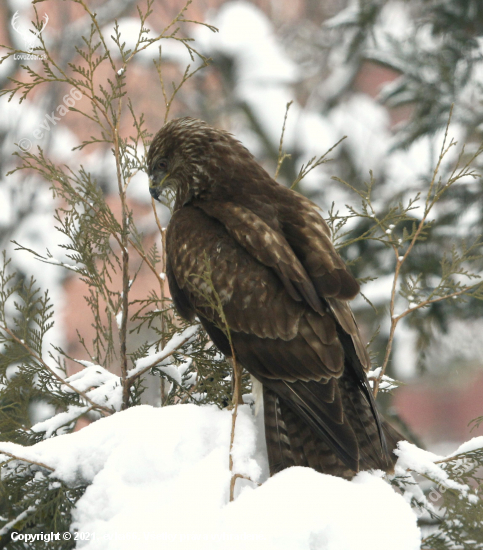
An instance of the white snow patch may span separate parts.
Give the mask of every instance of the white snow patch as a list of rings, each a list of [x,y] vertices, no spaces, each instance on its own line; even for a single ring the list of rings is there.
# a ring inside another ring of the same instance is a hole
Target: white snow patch
[[[311,469],[295,467],[283,471],[267,481],[263,486],[255,490],[247,490],[232,504],[225,508],[224,523],[230,532],[243,533],[247,525],[263,538],[250,548],[269,550],[322,549],[333,550],[378,549],[396,548],[406,550],[419,548],[420,539],[415,517],[401,496],[396,494],[377,474],[362,472],[350,482],[336,477],[320,474]],[[384,519],[374,528],[374,509],[383,513]],[[347,529],[347,518],[350,518],[351,526]]]
[[[430,478],[448,488],[457,490],[466,495],[469,490],[468,485],[459,483],[451,479],[446,471],[439,465],[434,463],[444,458],[428,451],[421,449],[407,441],[399,441],[398,448],[393,451],[399,457],[395,468],[396,474],[401,474],[409,469],[415,472],[429,476]]]
[[[78,418],[87,412],[90,406],[80,406],[70,405],[67,411],[59,413],[54,416],[36,424],[31,427],[33,432],[45,432],[44,438],[49,439],[55,431],[74,422]]]
[[[121,410],[122,401],[122,389],[120,378],[99,365],[95,365],[87,361],[77,361],[88,366],[84,369],[65,379],[71,385],[70,386],[86,394],[92,401],[115,411]],[[36,423],[31,429],[36,432],[45,432],[45,438],[49,438],[58,429],[69,424],[85,413],[90,409],[90,405],[80,406],[70,405],[66,411],[57,414],[45,420]],[[70,393],[74,391],[68,386],[62,386],[63,391]]]
[[[457,450],[452,453],[448,456],[453,456],[464,453],[468,453],[474,451],[483,449],[483,436],[475,437],[459,446]]]
[[[119,331],[121,329],[123,314],[123,313],[121,310],[116,316],[116,323],[118,327]]]
[[[182,345],[183,342],[188,340],[195,335],[199,328],[199,325],[193,325],[181,332],[174,335],[162,350],[157,353],[137,360],[134,368],[129,371],[127,375],[132,376],[151,365],[155,365],[161,362],[170,356],[172,352]]]
[[[398,386],[397,382],[393,379],[387,375],[383,375],[380,382],[379,386],[379,390],[390,391]],[[382,366],[368,372],[367,377],[372,387],[374,387],[375,380],[379,377],[382,369]]]
[[[420,538],[415,515],[403,498],[381,479],[382,473],[361,473],[351,482],[301,467],[290,468],[271,478],[261,486],[242,480],[237,480],[236,500],[229,504],[230,475],[228,458],[232,412],[211,406],[178,405],[163,408],[144,406],[135,407],[100,420],[78,432],[49,439],[29,447],[7,442],[0,443],[0,449],[22,457],[49,465],[55,470],[54,476],[68,483],[84,481],[90,484],[75,508],[72,529],[95,534],[95,539],[78,542],[78,548],[90,550],[158,549],[221,550],[225,548],[259,550],[366,550],[418,550]],[[233,452],[235,472],[250,476],[255,481],[265,481],[266,461],[256,448],[261,442],[257,428],[258,419],[252,415],[248,406],[240,406]],[[374,510],[377,510],[377,527],[374,523]],[[350,517],[351,529],[346,527]]]
[[[364,94],[356,94],[342,105],[331,112],[329,118],[337,132],[339,136],[348,135],[344,145],[351,150],[353,159],[364,178],[368,178],[370,170],[374,171],[376,178],[385,165],[390,140],[389,127],[389,117],[387,112],[382,106],[378,105],[368,96]]]
[[[238,75],[241,81],[254,81],[272,84],[277,83],[290,83],[295,81],[298,70],[296,66],[287,56],[276,39],[272,24],[261,10],[246,1],[234,1],[222,6],[213,20],[209,22],[219,29],[219,33],[215,34],[205,27],[198,27],[194,35],[202,47],[214,53],[221,52],[228,56],[236,58],[236,67]]]
[[[390,298],[394,279],[393,275],[385,275],[363,285],[362,291],[367,298],[377,307],[378,305],[385,304]],[[366,307],[366,303],[363,298],[358,296],[354,301],[354,308],[362,307]]]

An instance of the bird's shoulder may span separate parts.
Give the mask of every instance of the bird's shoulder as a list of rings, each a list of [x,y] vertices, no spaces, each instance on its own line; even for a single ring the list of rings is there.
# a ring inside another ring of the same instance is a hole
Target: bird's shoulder
[[[314,310],[320,309],[316,296],[323,298],[332,297],[344,300],[349,300],[355,297],[360,290],[359,285],[346,266],[332,243],[329,227],[323,218],[318,207],[311,201],[302,195],[277,183],[269,177],[255,185],[240,186],[240,189],[226,193],[217,193],[192,203],[212,217],[220,221],[236,240],[260,261],[270,267],[283,268],[279,271],[290,281],[305,284],[304,297]],[[310,286],[314,287],[315,291],[310,290]]]

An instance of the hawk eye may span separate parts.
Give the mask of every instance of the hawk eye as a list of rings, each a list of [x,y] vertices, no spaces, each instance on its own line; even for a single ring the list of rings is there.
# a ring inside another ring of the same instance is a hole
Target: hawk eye
[[[162,159],[157,162],[157,169],[164,171],[165,171],[167,167],[167,163],[166,160]]]

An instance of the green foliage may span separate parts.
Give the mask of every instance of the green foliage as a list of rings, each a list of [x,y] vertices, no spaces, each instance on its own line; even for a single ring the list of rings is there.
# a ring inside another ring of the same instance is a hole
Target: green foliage
[[[67,398],[61,389],[63,377],[44,361],[44,337],[52,325],[53,310],[47,291],[43,295],[33,279],[21,281],[14,273],[9,272],[9,262],[3,254],[3,264],[0,268],[0,344],[2,351],[0,357],[0,439],[28,445],[35,443],[42,437],[31,429],[30,407],[34,402],[46,402],[56,408],[62,407],[67,399],[78,405],[75,396]]]
[[[371,317],[385,323],[389,312],[389,335],[381,335],[378,326],[373,326],[373,350],[384,356],[375,381],[374,393],[376,394],[389,364],[396,327],[401,320],[409,317],[409,323],[418,327],[420,333],[419,350],[420,367],[424,369],[424,353],[431,341],[434,326],[437,322],[444,323],[445,316],[440,315],[442,307],[452,310],[459,308],[471,297],[480,302],[483,297],[483,286],[480,274],[482,263],[481,242],[478,236],[471,243],[458,231],[448,231],[448,219],[440,214],[454,201],[454,192],[458,190],[461,182],[481,179],[476,167],[483,152],[483,145],[473,148],[471,155],[462,147],[455,160],[452,159],[457,142],[449,137],[451,112],[437,162],[430,179],[398,194],[393,193],[381,200],[380,196],[388,195],[383,183],[376,182],[371,171],[369,181],[360,186],[349,183],[338,178],[333,178],[355,194],[359,203],[346,204],[343,214],[332,204],[327,219],[334,243],[362,284],[387,276],[391,284],[387,306],[378,311],[365,294],[362,286],[362,296],[372,308]],[[287,155],[282,150],[282,134],[277,172]],[[324,154],[316,163],[325,159]],[[312,159],[308,166],[316,160]]]
[[[0,486],[0,515],[10,519],[7,531],[0,535],[0,548],[8,548],[14,550],[24,550],[26,542],[10,540],[12,532],[35,535],[41,533],[68,533],[72,522],[72,510],[76,503],[83,494],[87,486],[83,484],[77,484],[71,487],[53,477],[47,469],[40,466],[27,464],[13,460],[8,463],[4,463],[2,479]],[[66,540],[61,537],[58,541],[35,540],[35,549],[46,549],[51,548],[66,549],[75,548],[76,542],[72,539]]]
[[[154,2],[149,0],[145,11],[139,10],[140,30],[134,50],[127,50],[116,23],[113,37],[122,62],[120,67],[115,63],[97,19],[82,0],[78,1],[92,21],[88,35],[76,49],[81,61],[63,69],[42,41],[37,51],[46,55],[40,72],[24,66],[29,82],[13,80],[11,88],[0,93],[23,100],[39,85],[49,83],[71,86],[89,100],[86,110],[70,109],[95,124],[97,133],[77,147],[109,147],[116,165],[119,210],[112,209],[98,183],[87,170],[56,166],[42,151],[18,153],[20,170],[33,171],[50,183],[57,206],[55,217],[58,231],[65,237],[65,260],[57,260],[50,251],[31,250],[16,242],[19,250],[30,252],[38,261],[59,266],[76,274],[86,284],[86,301],[91,313],[94,338],[89,343],[81,333],[78,339],[90,361],[70,356],[59,346],[46,347],[53,314],[48,294],[37,288],[34,280],[23,280],[9,269],[9,261],[4,255],[0,278],[0,439],[28,445],[73,429],[78,418],[87,414],[92,421],[141,402],[148,372],[160,378],[160,406],[182,403],[215,404],[221,408],[232,404],[232,368],[196,323],[190,324],[177,317],[170,300],[165,295],[163,251],[155,244],[145,249],[142,233],[137,229],[126,192],[133,176],[144,169],[144,156],[150,138],[142,115],[137,114],[124,89],[133,57],[148,46],[164,39],[179,40],[199,64],[193,70],[189,65],[179,83],[168,93],[163,79],[161,50],[155,64],[166,109],[165,121],[178,90],[209,61],[194,48],[191,39],[178,37],[179,23],[183,23],[186,6],[158,36],[150,39],[145,24]],[[328,220],[340,250],[373,258],[358,274],[362,280],[369,280],[371,268],[381,260],[380,251],[391,253],[391,260],[375,271],[395,274],[390,311],[392,331],[382,368],[374,376],[376,393],[380,382],[391,382],[384,374],[390,356],[392,339],[398,321],[415,311],[417,315],[448,298],[454,303],[467,297],[481,298],[481,286],[467,283],[476,277],[475,261],[479,260],[479,240],[467,246],[461,240],[443,247],[436,283],[430,270],[421,275],[419,248],[436,238],[445,218],[430,218],[436,204],[441,205],[456,182],[466,177],[477,177],[473,167],[482,151],[480,147],[467,157],[462,153],[458,165],[442,175],[441,162],[454,143],[443,146],[439,162],[425,192],[395,197],[381,207],[371,195],[377,184],[373,179],[363,189],[347,184],[360,198],[360,206],[348,206],[348,214],[340,215],[333,204]],[[22,544],[8,541],[12,530],[28,533],[69,531],[73,506],[86,490],[87,481],[80,479],[70,486],[56,478],[51,467],[4,451],[0,492],[0,547],[23,548]],[[451,548],[455,543],[466,549],[470,537],[479,542],[476,526],[481,519],[481,503],[449,489],[443,493],[444,505],[437,515],[427,507],[429,516],[437,522],[437,530],[425,542],[428,548]],[[201,278],[209,291],[200,296],[213,311],[220,327],[231,341],[220,298],[216,292],[208,266]],[[462,473],[449,462],[444,467],[451,479],[479,483],[477,468],[483,465],[481,454],[471,453],[463,457],[473,465]],[[353,56],[379,13],[378,5],[369,3],[354,26],[361,26],[349,51]],[[30,408],[34,402],[44,402],[56,410],[53,418],[39,426],[32,426]],[[132,293],[141,269],[148,269],[156,278],[157,286],[135,299]],[[327,161],[328,153],[312,159],[301,168],[294,180],[295,186],[314,168]],[[83,371],[66,379],[65,372],[69,360],[83,366]],[[133,135],[121,136],[120,122],[127,118],[133,123]],[[101,69],[110,75],[105,86],[95,84]],[[393,481],[402,489],[413,482],[403,475]],[[287,157],[280,142],[278,172]],[[242,393],[248,392],[248,377],[242,376]],[[74,543],[61,541],[57,548],[73,548]],[[3,61],[20,51],[10,48]],[[157,220],[163,243],[166,233]],[[86,386],[84,376],[96,374]],[[56,542],[48,542],[44,547],[55,548]],[[35,548],[44,548],[38,540]]]
[[[477,550],[483,548],[483,532],[481,528],[483,517],[483,479],[480,474],[483,463],[483,449],[479,449],[454,456],[438,463],[441,475],[432,475],[423,469],[397,473],[390,481],[399,490],[407,495],[416,511],[423,529],[422,550],[446,550],[456,548],[467,550]],[[417,483],[414,478],[420,478]]]
[[[348,110],[353,113],[361,91],[375,95],[376,90],[366,88],[364,76],[371,75],[383,85],[374,100],[374,112],[386,113],[391,118],[380,126],[389,139],[383,160],[375,163],[376,178],[371,199],[379,217],[383,219],[400,202],[407,206],[426,183],[426,190],[432,179],[432,165],[437,162],[442,133],[452,111],[452,129],[460,144],[467,143],[460,159],[461,167],[471,158],[473,171],[481,172],[482,157],[472,158],[482,143],[481,107],[483,85],[481,67],[482,5],[476,0],[454,2],[450,0],[407,1],[385,0],[363,0],[349,3],[343,11],[325,23],[323,30],[327,43],[327,64],[331,72],[320,84],[321,113],[336,108],[336,117],[349,97]],[[433,288],[435,279],[441,277],[441,258],[451,258],[451,241],[458,250],[472,246],[475,257],[481,254],[483,188],[481,179],[462,178],[438,199],[438,204],[425,225],[426,242],[420,242],[405,260],[404,274],[420,287]],[[365,215],[350,219],[351,239],[345,238],[341,252],[361,281],[369,281],[376,273],[380,280],[390,279],[394,270],[394,256],[391,248],[376,239],[365,240],[360,237],[376,230],[373,221]],[[483,312],[483,303],[474,300],[469,308],[464,299],[435,301],[404,320],[405,325],[417,333],[420,374],[426,369],[425,355],[436,332],[446,333],[453,319],[479,319]],[[337,171],[355,190],[364,192],[366,174],[361,172],[360,156],[366,152],[365,144],[356,142],[353,135],[341,146]],[[402,240],[422,214],[420,209],[408,212],[409,219],[393,225]],[[443,183],[448,181],[456,161],[450,151],[439,171]],[[329,185],[318,191],[310,190],[317,202],[330,204]],[[372,331],[380,324],[389,302],[381,297],[378,304],[379,314]],[[374,346],[382,355],[387,345],[387,334],[382,330]],[[358,314],[370,322],[374,312],[361,306]],[[472,272],[479,272],[482,268],[481,260],[474,260]],[[416,158],[415,169],[422,174],[411,179]],[[345,200],[354,206],[352,197]],[[342,68],[337,62],[344,59]],[[383,111],[377,103],[387,107]]]
[[[76,148],[108,146],[112,151],[117,173],[118,204],[114,208],[106,201],[101,185],[82,167],[56,166],[42,150],[19,152],[17,170],[32,172],[49,182],[57,205],[55,216],[56,228],[64,237],[64,259],[59,260],[49,251],[32,250],[16,242],[17,250],[30,253],[40,262],[58,266],[76,274],[86,286],[85,300],[91,312],[95,338],[90,342],[80,333],[79,341],[90,361],[69,356],[65,350],[55,344],[47,348],[45,335],[52,326],[52,306],[47,293],[42,294],[33,280],[23,281],[8,269],[9,260],[5,258],[0,273],[0,438],[26,445],[73,430],[79,416],[88,415],[92,421],[139,403],[145,388],[144,375],[150,373],[161,378],[161,405],[190,402],[227,405],[230,400],[229,366],[208,340],[205,333],[177,318],[170,302],[164,295],[164,260],[157,244],[145,249],[142,233],[136,228],[126,193],[132,177],[144,168],[144,156],[150,139],[143,114],[138,115],[124,89],[134,56],[149,46],[166,39],[176,40],[186,47],[195,65],[194,70],[188,66],[181,80],[168,93],[163,80],[161,50],[155,63],[168,117],[169,108],[181,86],[209,61],[193,47],[192,38],[181,36],[179,24],[196,22],[185,19],[187,4],[159,35],[150,38],[146,23],[155,2],[148,0],[145,9],[138,9],[139,35],[133,50],[127,49],[116,21],[113,38],[122,63],[115,62],[97,17],[83,0],[76,1],[91,21],[89,32],[75,49],[79,57],[64,67],[48,48],[40,35],[41,45],[35,50],[45,57],[38,69],[23,65],[27,81],[12,79],[12,86],[0,92],[11,99],[18,94],[21,102],[41,84],[65,85],[88,100],[86,109],[68,108],[93,123],[97,131]],[[70,487],[54,477],[52,467],[4,452],[0,501],[0,547],[23,548],[23,543],[9,541],[12,530],[29,533],[70,531],[72,508],[85,490],[86,482],[81,479]],[[132,289],[142,268],[151,270],[159,284],[141,299],[132,298]],[[51,419],[33,426],[29,413],[34,404],[41,401],[56,412]],[[121,121],[130,117],[134,129],[128,136],[121,136]],[[73,361],[84,368],[80,372],[66,379],[66,366]],[[45,542],[45,547],[73,548],[74,543]],[[0,62],[4,62],[21,51],[4,45],[7,52]],[[108,75],[106,85],[98,75]],[[120,375],[111,374],[110,369],[117,369]],[[164,242],[164,230],[157,222]],[[36,27],[41,24],[36,11]]]
[[[339,40],[341,33],[347,41],[346,54],[348,62],[355,63],[370,60],[392,69],[400,76],[382,90],[381,100],[391,107],[410,106],[412,111],[409,121],[398,129],[396,147],[407,146],[422,136],[427,136],[446,126],[447,119],[454,103],[456,121],[468,129],[468,137],[477,131],[480,135],[475,141],[480,141],[481,109],[481,76],[478,71],[481,58],[478,41],[482,33],[483,8],[479,0],[464,0],[456,2],[448,0],[429,0],[424,2],[409,0],[404,5],[409,9],[397,11],[399,17],[407,17],[404,26],[404,32],[393,32],[394,28],[382,21],[381,15],[387,6],[395,3],[390,0],[366,0],[352,6],[350,15],[338,19],[330,26],[337,29]]]

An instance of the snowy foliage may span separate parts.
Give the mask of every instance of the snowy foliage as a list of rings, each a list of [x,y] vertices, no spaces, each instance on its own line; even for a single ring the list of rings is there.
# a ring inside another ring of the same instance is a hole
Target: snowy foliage
[[[338,216],[348,215],[346,204],[354,204],[355,194],[330,180],[335,174],[360,190],[365,181],[374,180],[374,207],[380,217],[401,201],[406,203],[426,188],[437,163],[452,102],[454,106],[450,132],[459,146],[449,150],[440,169],[440,177],[448,178],[465,141],[470,141],[465,154],[473,154],[481,141],[473,130],[478,124],[479,67],[481,60],[480,40],[465,36],[463,31],[477,21],[479,8],[469,6],[452,9],[446,0],[429,3],[372,0],[368,2],[350,1],[345,9],[319,28],[307,22],[301,37],[291,42],[287,29],[278,29],[251,3],[240,1],[223,4],[217,12],[211,13],[209,21],[220,30],[216,36],[201,27],[195,35],[203,51],[214,59],[214,66],[224,82],[226,97],[221,111],[205,109],[201,115],[229,125],[247,147],[264,160],[269,171],[275,171],[281,127],[287,103],[293,101],[285,127],[283,150],[290,154],[280,170],[280,180],[290,185],[297,179],[298,166],[331,147],[343,136],[348,136],[330,155],[336,162],[320,165],[297,185],[328,212],[335,202]],[[448,234],[458,248],[466,241],[474,242],[480,233],[481,221],[477,212],[462,225],[454,220],[480,200],[481,182],[463,177],[434,213],[433,246],[421,257],[417,251],[404,269],[409,277],[418,278],[423,264],[425,284],[431,289],[431,275],[438,271],[441,258],[448,250]],[[432,306],[405,321],[407,331],[416,331],[417,337],[412,339],[412,355],[417,354],[417,360],[397,362],[398,375],[405,379],[430,366],[426,360],[435,327],[444,330],[450,315],[479,317],[481,308],[464,309],[461,302],[447,302]],[[393,271],[393,260],[388,249],[375,242],[364,241],[340,248],[342,255],[352,262],[352,269],[364,281],[379,277],[374,286],[381,290],[380,280]],[[383,317],[389,294],[380,291],[376,318],[364,300],[357,300],[353,306],[367,318],[373,317],[372,333],[381,328],[373,347],[382,354],[389,336],[389,324]],[[382,79],[378,89],[367,91],[354,86],[355,77],[369,67],[368,78]],[[354,218],[346,227],[361,235],[367,230],[367,222]],[[461,65],[461,82],[446,82],[454,72],[447,66],[450,61]],[[462,95],[475,99],[467,115],[462,114],[466,103],[458,96],[463,86],[466,91]],[[405,346],[401,332],[395,339],[395,349]],[[422,219],[421,208],[411,211],[412,220]],[[381,63],[386,74],[370,71]],[[453,29],[449,22],[453,16],[458,19]],[[399,120],[407,110],[408,121]]]
[[[264,455],[261,416],[255,418],[247,405],[240,408],[233,454],[235,471],[263,484],[260,488],[254,483],[239,481],[236,500],[230,504],[228,497],[229,479],[228,456],[231,412],[211,406],[180,405],[158,409],[147,406],[136,407],[101,420],[79,432],[56,437],[30,447],[23,447],[10,443],[0,443],[0,452],[6,451],[16,456],[48,465],[54,470],[48,476],[70,486],[89,485],[73,510],[72,530],[93,534],[93,540],[79,541],[77,547],[92,550],[120,550],[137,544],[147,549],[168,548],[213,549],[231,547],[270,550],[308,550],[314,548],[337,550],[369,549],[376,550],[418,550],[420,538],[415,516],[408,505],[381,477],[382,473],[361,473],[351,482],[318,473],[306,468],[292,468],[267,481],[267,461]],[[374,527],[373,518],[377,509],[378,527]]]
[[[237,135],[274,173],[281,151],[292,155],[283,162],[280,180],[298,187],[326,208],[338,245],[365,284],[364,295],[383,311],[392,294],[394,265],[401,261],[419,223],[425,220],[424,199],[414,209],[417,193],[449,180],[459,153],[451,146],[434,175],[451,103],[456,102],[451,133],[461,140],[473,140],[461,160],[470,159],[481,141],[481,38],[463,33],[479,13],[442,0],[428,3],[384,1],[354,2],[320,29],[308,32],[306,53],[289,50],[275,27],[255,4],[241,1],[225,3],[207,21],[219,28],[194,28],[195,44],[174,29],[184,21],[184,11],[164,31],[146,22],[147,12],[139,12],[141,21],[125,14],[134,1],[112,1],[99,5],[90,40],[92,17],[86,14],[57,37],[47,28],[44,47],[61,46],[66,59],[73,59],[76,47],[83,48],[89,69],[71,64],[70,84],[89,94],[94,82],[99,31],[112,54],[98,59],[112,74],[108,89],[97,90],[84,115],[99,123],[98,133],[82,144],[83,153],[70,151],[77,139],[64,120],[38,142],[44,152],[12,146],[40,126],[58,97],[29,96],[32,87],[14,84],[25,97],[22,105],[7,101],[11,88],[1,97],[2,157],[8,170],[23,165],[25,180],[16,172],[0,181],[0,235],[13,262],[1,272],[1,331],[0,393],[2,416],[2,491],[13,498],[0,500],[0,538],[13,531],[73,530],[94,535],[78,542],[78,548],[215,548],[412,550],[421,547],[418,519],[431,523],[432,533],[423,540],[423,548],[482,548],[478,468],[483,464],[481,437],[467,443],[446,459],[402,442],[395,477],[384,480],[379,472],[361,473],[351,482],[295,467],[268,480],[260,413],[255,416],[247,405],[239,408],[230,470],[231,368],[196,324],[190,326],[175,317],[165,293],[165,266],[156,245],[145,246],[128,201],[148,202],[142,159],[150,136],[131,102],[118,112],[129,119],[130,137],[123,137],[116,109],[135,61],[146,68],[155,57],[167,116],[179,89],[213,56],[227,90],[226,113],[215,101],[206,114],[220,111]],[[410,256],[402,283],[396,282],[398,316],[450,289],[460,289],[470,261],[478,257],[478,246],[465,248],[462,238],[481,224],[481,184],[472,180],[469,167],[434,211],[435,221],[422,231],[432,245]],[[63,349],[61,323],[52,324],[51,298],[58,309],[62,302],[63,267],[80,276],[87,285],[96,334],[93,342],[80,341],[91,361],[69,356]],[[412,372],[416,371],[415,346],[423,347],[432,321],[444,325],[445,316],[430,303],[413,317],[405,318],[402,345],[412,344]],[[400,73],[376,98],[351,87],[363,62],[380,62]],[[129,298],[138,273],[133,257],[153,272],[158,287],[137,300]],[[149,373],[159,383],[161,408],[138,406]],[[162,79],[164,64],[179,65],[183,75],[170,96]],[[409,104],[415,107],[409,122],[394,126],[389,109]],[[397,384],[379,368],[371,373],[381,390],[391,390]],[[334,164],[314,161],[347,133],[348,138],[332,152]],[[0,66],[0,83],[18,69],[9,56]],[[106,190],[118,192],[122,221],[104,195]],[[292,100],[282,146],[278,144],[286,105]],[[92,425],[70,435],[78,418],[86,415]],[[236,480],[236,501],[228,502],[231,475],[245,476]],[[181,109],[193,108],[200,95],[195,88]],[[381,332],[385,346],[393,317],[385,317]],[[25,18],[29,2],[8,1]],[[83,369],[66,377],[66,362],[73,360]],[[318,167],[299,182],[301,164]],[[349,181],[349,187],[330,180],[335,173]],[[140,337],[128,352],[125,344],[131,334]],[[454,16],[458,22],[454,34],[447,22]],[[459,213],[466,212],[457,227],[451,224]],[[43,179],[54,185],[55,202]],[[456,299],[448,309],[452,313],[462,302]],[[162,56],[157,51],[159,37],[163,36]],[[39,72],[37,84],[50,85]],[[9,238],[20,242],[15,254]],[[245,402],[251,401],[244,379]],[[450,250],[447,238],[457,239]],[[420,277],[422,264],[431,264]]]

